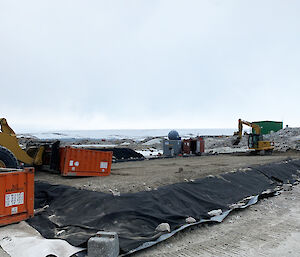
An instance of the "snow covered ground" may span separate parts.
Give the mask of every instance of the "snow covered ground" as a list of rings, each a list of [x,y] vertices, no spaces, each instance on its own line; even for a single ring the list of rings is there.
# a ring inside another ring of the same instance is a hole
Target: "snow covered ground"
[[[274,142],[276,151],[285,152],[288,150],[295,150],[299,151],[300,149],[300,128],[297,127],[293,128],[289,128],[289,127],[283,129],[279,131],[266,136],[265,135],[265,139],[269,140]]]
[[[141,154],[146,158],[156,157],[158,156],[162,156],[163,154],[163,150],[159,149],[152,148],[148,149],[138,150],[135,151]]]
[[[269,141],[274,142],[274,151],[283,152],[290,150],[294,150],[299,151],[300,149],[300,128],[296,127],[294,128],[285,128],[278,131],[279,132],[274,132],[268,135],[264,135],[264,139]],[[232,145],[232,141],[233,141],[235,137],[232,136],[228,137],[214,137],[205,139],[205,146],[206,152],[211,153],[217,153],[244,152],[248,151],[247,146],[247,136],[243,136],[241,142],[236,146]]]

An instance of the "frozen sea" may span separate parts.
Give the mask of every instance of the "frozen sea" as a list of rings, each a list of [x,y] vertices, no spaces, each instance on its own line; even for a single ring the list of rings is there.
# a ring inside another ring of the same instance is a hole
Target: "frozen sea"
[[[32,136],[36,137],[40,139],[58,139],[62,140],[75,139],[111,139],[109,140],[118,139],[131,139],[137,141],[141,141],[147,138],[152,137],[162,137],[167,136],[172,129],[124,129],[120,130],[80,130],[58,131],[39,132],[29,133],[19,133],[19,136]],[[226,128],[218,129],[220,128],[206,129],[200,128],[202,129],[175,129],[179,134],[183,138],[188,138],[196,136],[208,136],[229,135],[233,135],[234,129]]]

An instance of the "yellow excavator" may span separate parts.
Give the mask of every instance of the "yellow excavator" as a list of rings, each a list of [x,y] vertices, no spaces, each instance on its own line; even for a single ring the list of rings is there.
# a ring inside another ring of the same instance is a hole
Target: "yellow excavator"
[[[1,131],[0,132],[0,168],[19,168],[19,162],[32,166],[37,166],[42,165],[42,158],[45,148],[43,145],[39,146],[39,148],[34,151],[30,151],[30,148],[26,151],[21,148],[15,133],[11,127],[8,124],[5,118],[0,118]]]
[[[267,154],[271,154],[274,148],[274,143],[269,141],[264,141],[260,126],[254,123],[253,123],[239,119],[238,122],[238,131],[233,134],[238,136],[237,137],[233,142],[233,145],[238,145],[242,137],[243,125],[246,125],[252,128],[254,133],[250,133],[248,139],[248,145],[249,149],[254,150],[255,155],[256,154],[258,153],[262,155]]]

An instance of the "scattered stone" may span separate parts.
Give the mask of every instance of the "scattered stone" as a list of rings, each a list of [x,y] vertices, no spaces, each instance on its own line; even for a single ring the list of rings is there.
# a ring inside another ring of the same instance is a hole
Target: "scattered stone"
[[[268,195],[274,192],[273,191],[272,189],[268,189],[264,191],[260,194],[264,195],[262,194],[268,194]]]
[[[112,196],[120,196],[120,192],[115,191],[111,189],[108,190],[114,195]]]
[[[57,232],[57,236],[59,236],[65,232],[65,230],[62,230]]]
[[[243,199],[246,201],[249,201],[254,198],[254,196],[250,196]]]
[[[212,217],[213,216],[217,216],[222,214],[222,210],[220,209],[216,209],[218,210],[213,210],[208,212],[208,215]]]
[[[183,168],[181,166],[178,170],[178,174],[179,173],[183,172]]]
[[[158,232],[168,232],[172,231],[170,229],[170,225],[167,223],[162,223],[158,225],[155,230]]]
[[[292,184],[283,184],[282,188],[283,188],[284,191],[291,191],[292,189]]]
[[[239,168],[239,171],[248,171],[252,170],[252,169],[248,167],[246,168]]]
[[[188,217],[187,219],[186,217],[186,221],[185,219],[186,223],[191,224],[197,222],[195,221],[197,220],[192,217]]]
[[[231,209],[237,209],[242,207],[246,204],[240,202],[240,203],[231,204],[229,207]]]
[[[37,209],[34,210],[34,215],[36,215],[46,210],[49,206],[50,205],[45,205],[44,207]]]

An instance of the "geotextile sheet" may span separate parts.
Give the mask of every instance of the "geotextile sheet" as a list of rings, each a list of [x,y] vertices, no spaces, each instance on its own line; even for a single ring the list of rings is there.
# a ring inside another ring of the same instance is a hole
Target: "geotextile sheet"
[[[185,219],[189,217],[195,218],[198,223],[215,220],[208,215],[208,211],[220,209],[224,212],[219,222],[232,210],[230,206],[250,196],[258,198],[267,188],[271,192],[282,183],[294,183],[299,176],[300,160],[288,160],[283,162],[252,167],[222,174],[218,176],[210,176],[193,181],[164,186],[153,191],[124,194],[117,196],[104,193],[77,189],[73,187],[36,182],[35,187],[35,208],[40,208],[49,205],[45,210],[29,220],[29,224],[37,230],[46,238],[58,238],[63,239],[75,246],[86,247],[88,239],[101,230],[117,232],[120,240],[120,253],[124,254],[145,248],[165,239],[187,226]],[[160,223],[170,223],[171,233],[162,233],[155,230]],[[252,204],[246,201],[245,205]]]

